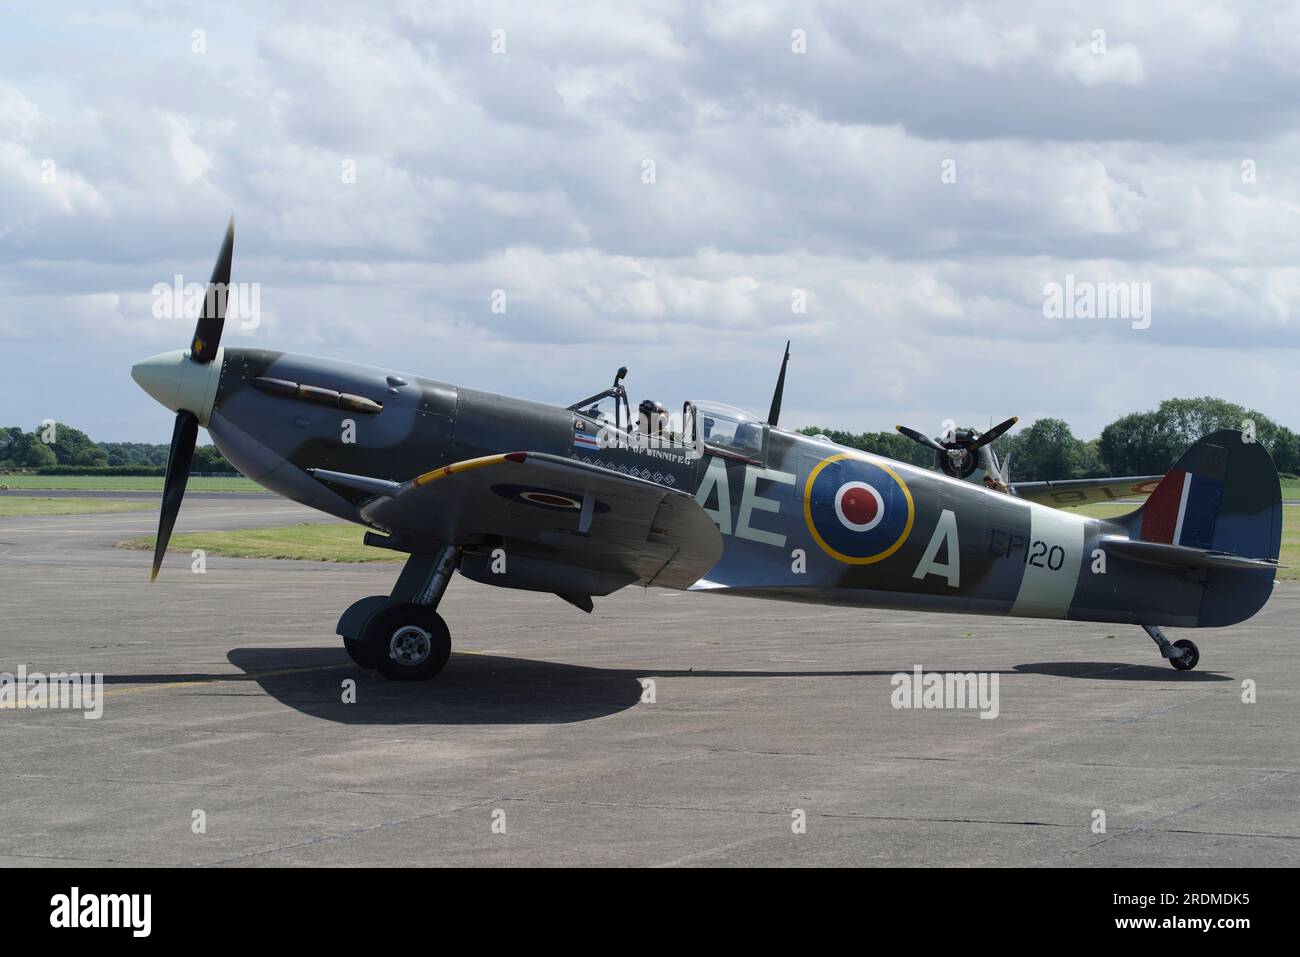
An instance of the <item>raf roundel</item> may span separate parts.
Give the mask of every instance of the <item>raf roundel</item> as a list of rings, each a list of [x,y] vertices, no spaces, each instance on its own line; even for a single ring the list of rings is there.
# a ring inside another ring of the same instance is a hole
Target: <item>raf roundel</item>
[[[887,558],[903,545],[913,525],[916,510],[910,491],[897,472],[883,464],[839,453],[818,463],[809,474],[804,490],[804,511],[807,527],[820,548],[838,561],[853,564],[870,564]]]

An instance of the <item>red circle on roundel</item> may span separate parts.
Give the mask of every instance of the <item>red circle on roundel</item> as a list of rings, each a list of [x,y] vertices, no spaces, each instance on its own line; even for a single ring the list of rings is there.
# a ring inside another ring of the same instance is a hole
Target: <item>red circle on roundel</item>
[[[852,486],[844,491],[841,501],[841,512],[853,525],[866,525],[874,519],[879,509],[876,498],[859,486]]]
[[[859,481],[850,481],[841,486],[837,492],[834,501],[835,514],[843,526],[852,532],[870,532],[884,519],[884,501],[879,492],[870,484]]]

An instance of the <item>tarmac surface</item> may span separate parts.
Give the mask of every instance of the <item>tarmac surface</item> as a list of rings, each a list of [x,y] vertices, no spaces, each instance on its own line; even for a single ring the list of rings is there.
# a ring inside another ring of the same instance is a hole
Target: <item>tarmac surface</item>
[[[456,642],[449,667],[431,683],[390,683],[351,664],[333,630],[339,613],[357,597],[388,592],[400,567],[208,558],[205,574],[193,574],[188,554],[171,553],[157,584],[148,584],[148,553],[113,548],[118,540],[152,533],[156,516],[142,512],[0,518],[0,672],[103,672],[103,716],[89,721],[78,711],[0,706],[0,865],[837,865],[1294,866],[1300,862],[1300,586],[1283,583],[1262,613],[1232,630],[1168,630],[1201,646],[1198,670],[1175,673],[1139,629],[1120,626],[831,608],[652,590],[600,598],[591,617],[556,598],[454,580],[441,607]],[[895,709],[891,676],[919,664],[928,672],[983,672],[998,676],[998,717],[986,721],[973,709]],[[323,517],[272,496],[231,498],[188,495],[176,531],[291,524]],[[1245,681],[1256,683],[1257,704],[1242,702]],[[355,704],[342,701],[346,680],[355,680]]]

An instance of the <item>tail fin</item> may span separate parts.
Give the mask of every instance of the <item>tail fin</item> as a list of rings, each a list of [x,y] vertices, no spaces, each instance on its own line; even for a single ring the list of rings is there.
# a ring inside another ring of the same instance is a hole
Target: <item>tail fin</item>
[[[1123,520],[1132,538],[1275,563],[1280,553],[1282,520],[1281,490],[1278,473],[1266,448],[1235,430],[1223,430],[1204,437],[1192,445],[1160,482],[1145,504]],[[1203,627],[1231,624],[1252,616],[1270,596],[1275,572],[1267,568],[1249,569],[1213,567],[1207,570],[1198,624]]]

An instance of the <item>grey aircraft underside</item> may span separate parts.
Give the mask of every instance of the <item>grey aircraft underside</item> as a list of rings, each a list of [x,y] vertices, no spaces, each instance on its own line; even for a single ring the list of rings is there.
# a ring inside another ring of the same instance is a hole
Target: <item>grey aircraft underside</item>
[[[966,478],[930,471],[777,426],[784,368],[767,422],[717,402],[684,402],[680,417],[649,401],[632,414],[620,371],[612,387],[566,408],[331,359],[220,345],[233,242],[231,223],[190,349],[157,355],[134,366],[133,377],[150,395],[177,414],[152,573],[156,576],[179,508],[199,425],[240,472],[278,494],[371,529],[366,542],[410,554],[391,595],[365,597],[344,611],[337,628],[354,660],[395,679],[430,678],[448,661],[451,638],[436,608],[454,572],[488,584],[553,593],[589,612],[595,599],[632,584],[843,605],[1124,623],[1142,626],[1177,669],[1194,668],[1200,654],[1191,641],[1168,642],[1159,627],[1226,626],[1253,616],[1271,594],[1280,547],[1281,499],[1278,475],[1266,450],[1234,431],[1217,432],[1194,444],[1165,475],[1069,482],[1004,483],[986,436],[970,435]],[[1149,494],[1146,503],[1115,519],[1090,518],[1054,507]]]

